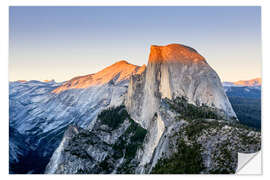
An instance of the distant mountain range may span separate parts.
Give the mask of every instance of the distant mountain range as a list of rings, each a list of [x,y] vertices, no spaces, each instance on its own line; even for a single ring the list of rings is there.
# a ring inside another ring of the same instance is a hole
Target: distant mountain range
[[[241,123],[257,129],[261,129],[261,82],[262,84],[261,78],[254,78],[256,79],[246,80],[242,80],[234,82],[223,82],[224,89],[229,99],[238,118]]]
[[[223,86],[250,86],[248,87],[252,86],[254,87],[255,86],[261,86],[262,82],[262,79],[260,78],[253,78],[255,79],[245,80],[241,80],[234,82],[223,82]]]

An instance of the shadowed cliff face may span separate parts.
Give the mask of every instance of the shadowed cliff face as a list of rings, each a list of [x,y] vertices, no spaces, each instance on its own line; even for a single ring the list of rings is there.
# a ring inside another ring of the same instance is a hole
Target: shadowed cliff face
[[[82,173],[97,174],[126,173],[132,173],[134,168],[138,163],[136,159],[136,152],[140,149],[146,134],[146,130],[141,127],[130,118],[124,106],[120,106],[115,108],[110,108],[100,113],[96,122],[92,130],[90,131],[72,126],[68,128],[60,145],[55,152],[52,157],[49,164],[47,165],[45,173],[51,174],[52,173],[78,174]]]

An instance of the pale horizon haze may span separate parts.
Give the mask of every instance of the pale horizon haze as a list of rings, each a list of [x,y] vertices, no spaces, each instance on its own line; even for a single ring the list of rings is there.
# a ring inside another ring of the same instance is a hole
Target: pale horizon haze
[[[58,82],[65,81],[77,76],[95,73],[120,60],[125,60],[132,64],[139,65],[147,64],[151,45],[165,45],[173,43],[177,43],[189,46],[197,50],[217,73],[222,81],[231,81],[246,80],[261,77],[261,68],[262,64],[261,49],[261,8],[257,6],[222,6],[218,7],[212,6],[190,7],[186,6],[172,7],[76,7],[16,6],[10,6],[9,11],[9,81],[22,80],[49,80],[53,79]]]

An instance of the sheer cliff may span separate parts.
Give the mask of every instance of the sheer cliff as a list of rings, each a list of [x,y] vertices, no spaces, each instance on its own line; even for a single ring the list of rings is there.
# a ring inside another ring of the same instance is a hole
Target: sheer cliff
[[[188,103],[198,106],[208,106],[215,109],[215,113],[219,114],[224,119],[231,121],[237,121],[236,116],[228,99],[225,93],[221,82],[216,72],[209,66],[204,58],[194,49],[183,45],[175,44],[164,46],[151,46],[151,49],[148,64],[145,73],[139,76],[133,76],[130,82],[127,97],[126,104],[128,111],[133,119],[147,129],[151,128],[150,133],[149,144],[145,143],[145,151],[142,159],[141,166],[143,167],[146,163],[150,161],[153,152],[165,128],[165,122],[168,121],[167,117],[161,117],[160,110],[161,100],[165,98],[172,100],[178,97],[185,97],[188,101]],[[153,120],[155,114],[157,120]]]
[[[66,133],[60,145],[54,153],[46,169],[46,173],[87,173],[91,174],[110,173],[234,173],[237,166],[237,152],[251,153],[260,150],[260,133],[245,126],[240,125],[232,107],[225,93],[217,73],[210,67],[204,58],[195,49],[179,44],[172,44],[165,46],[152,46],[147,67],[143,66],[138,73],[132,73],[128,79],[128,90],[122,94],[123,99],[113,106],[104,107],[88,129],[83,129],[71,126],[71,130]],[[72,81],[69,85],[68,83],[61,89],[81,87]],[[97,84],[98,82],[91,76],[87,82]]]
[[[140,119],[144,127],[149,127],[149,121],[158,110],[160,99],[165,98],[174,99],[177,97],[186,97],[189,103],[199,106],[204,105],[215,108],[219,111],[218,113],[222,115],[225,119],[230,120],[236,119],[236,116],[225,93],[221,82],[216,72],[209,66],[204,58],[195,50],[189,47],[177,44],[173,44],[165,46],[151,46],[151,50],[147,67],[145,74],[142,76],[137,76],[133,77],[130,83],[126,105],[132,117],[134,114],[134,119]],[[139,100],[138,98],[138,94],[144,95]],[[151,107],[150,111],[147,107]],[[138,108],[139,105],[143,108]]]

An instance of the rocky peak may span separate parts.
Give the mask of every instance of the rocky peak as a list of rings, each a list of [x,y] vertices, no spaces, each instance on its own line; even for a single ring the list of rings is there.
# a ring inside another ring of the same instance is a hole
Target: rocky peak
[[[225,119],[230,119],[236,117],[236,116],[225,93],[221,82],[216,72],[211,68],[203,57],[194,49],[184,45],[176,44],[171,44],[166,46],[151,46],[148,64],[145,73],[141,75],[141,78],[136,78],[131,80],[130,83],[127,101],[127,106],[130,111],[130,113],[135,115],[134,119],[140,119],[142,122],[142,126],[147,128],[149,124],[149,121],[158,110],[160,105],[161,99],[167,98],[172,100],[178,97],[186,97],[189,103],[199,106],[206,105],[213,108],[216,108]],[[142,112],[136,112],[141,109]],[[137,97],[139,93],[141,97]],[[152,108],[149,110],[149,105]],[[135,104],[136,100],[138,103]]]
[[[162,46],[152,45],[151,48],[151,50],[149,58],[149,63],[155,63],[160,62],[158,63],[165,62],[182,62],[180,63],[189,62],[195,62],[204,61],[204,57],[203,57],[194,49],[190,47],[184,45],[176,44],[168,44],[170,45]]]
[[[233,121],[237,119],[234,111],[225,93],[220,80],[216,72],[209,66],[204,58],[194,49],[183,45],[175,44],[171,44],[166,46],[151,46],[151,49],[148,64],[145,73],[133,77],[130,82],[127,95],[126,106],[131,117],[143,127],[149,130],[148,141],[144,145],[144,155],[143,153],[140,166],[142,167],[149,162],[156,147],[164,131],[168,126],[168,124],[173,123],[175,118],[168,118],[168,116],[161,112],[162,100],[167,99],[173,101],[180,97],[184,97],[188,103],[199,107],[202,106],[207,106],[215,110],[215,111],[221,118]],[[143,168],[139,168],[137,172],[141,172]]]
[[[114,83],[118,83],[129,79],[132,74],[138,74],[142,73],[145,69],[145,66],[142,66],[142,67],[131,64],[124,60],[120,60],[122,61],[117,62],[110,66],[94,74],[91,74],[83,76],[76,77],[66,82],[61,86],[54,90],[53,93],[59,93],[66,90],[70,89],[83,88],[88,88],[92,86],[96,86],[105,84],[113,81]]]

